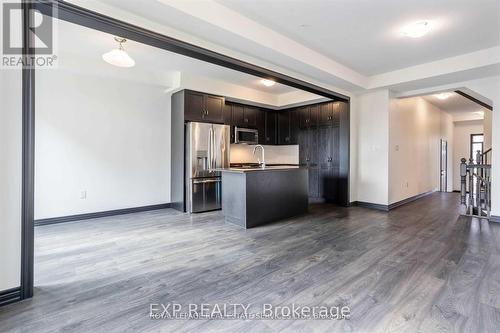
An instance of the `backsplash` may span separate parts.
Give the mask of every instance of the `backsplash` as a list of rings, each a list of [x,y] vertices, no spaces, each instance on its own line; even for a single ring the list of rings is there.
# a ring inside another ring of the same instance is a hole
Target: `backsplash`
[[[265,151],[265,162],[268,164],[299,164],[299,146],[297,145],[276,146],[270,145],[264,145]],[[253,153],[254,145],[236,144],[231,144],[230,159],[230,163],[257,163],[261,155],[260,149],[258,149],[254,157]]]

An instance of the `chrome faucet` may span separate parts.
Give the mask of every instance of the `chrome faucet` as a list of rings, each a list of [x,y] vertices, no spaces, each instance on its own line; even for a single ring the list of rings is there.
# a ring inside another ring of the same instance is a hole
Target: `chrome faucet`
[[[263,146],[259,144],[260,145],[256,145],[253,150],[253,154],[255,157],[255,153],[257,148],[261,148],[261,149],[262,155],[261,153],[262,161],[259,159],[258,158],[258,163],[261,168],[265,168],[266,164],[265,163],[265,150]]]

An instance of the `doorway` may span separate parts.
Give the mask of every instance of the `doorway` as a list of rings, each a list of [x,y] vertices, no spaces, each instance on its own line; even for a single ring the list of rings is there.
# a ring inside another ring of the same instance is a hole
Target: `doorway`
[[[441,139],[440,142],[440,191],[443,192],[447,192],[447,172],[448,146],[448,142],[445,140]]]

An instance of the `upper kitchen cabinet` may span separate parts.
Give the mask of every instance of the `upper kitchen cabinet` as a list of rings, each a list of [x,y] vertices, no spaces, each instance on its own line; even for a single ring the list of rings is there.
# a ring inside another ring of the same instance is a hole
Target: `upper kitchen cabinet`
[[[288,145],[297,144],[297,139],[299,127],[299,112],[296,108],[291,110],[281,111],[278,114],[278,144],[283,145]]]
[[[299,118],[299,127],[302,129],[317,126],[318,122],[319,109],[319,105],[313,105],[311,106],[306,106],[298,108],[297,110]]]
[[[324,103],[319,105],[320,112],[319,113],[319,125],[322,126],[328,126],[333,124],[334,114],[334,106],[333,108],[334,103],[330,102],[326,103]]]
[[[256,107],[239,104],[233,103],[229,103],[230,107],[231,107],[232,117],[231,125],[240,127],[253,128],[257,128],[257,121],[260,110]]]
[[[277,145],[277,112],[270,110],[266,110],[260,109],[257,115],[257,127],[259,131],[259,143],[267,145]]]
[[[184,116],[186,121],[210,122],[215,123],[224,123],[224,115],[225,101],[224,97],[185,90],[185,103]]]
[[[255,107],[249,106],[244,106],[244,117],[243,122],[244,120],[244,126],[255,128],[257,127],[257,118],[259,111],[259,109]]]

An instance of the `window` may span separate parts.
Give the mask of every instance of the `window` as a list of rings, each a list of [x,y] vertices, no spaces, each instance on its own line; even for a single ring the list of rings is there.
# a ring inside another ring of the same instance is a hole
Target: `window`
[[[484,135],[482,134],[471,134],[470,148],[470,158],[472,158],[474,164],[477,164],[476,158],[477,154],[478,150],[481,154],[483,153],[483,149]]]

